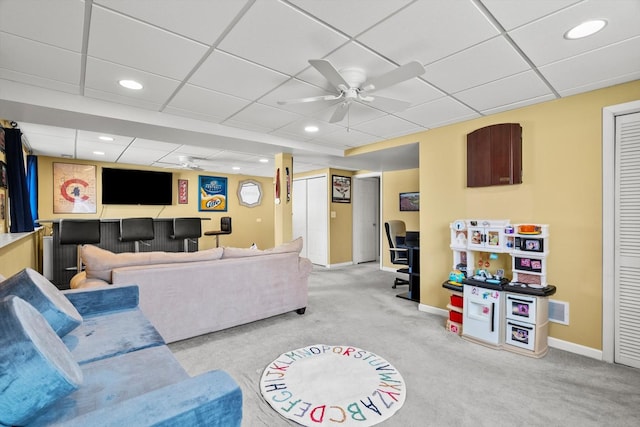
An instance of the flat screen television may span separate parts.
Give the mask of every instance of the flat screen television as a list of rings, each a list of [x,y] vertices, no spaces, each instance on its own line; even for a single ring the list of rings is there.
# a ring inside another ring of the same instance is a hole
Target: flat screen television
[[[173,193],[173,177],[171,172],[153,171],[129,169],[102,168],[102,204],[108,204],[131,205],[171,205]]]
[[[419,211],[419,192],[404,192],[399,194],[399,201],[400,211]]]

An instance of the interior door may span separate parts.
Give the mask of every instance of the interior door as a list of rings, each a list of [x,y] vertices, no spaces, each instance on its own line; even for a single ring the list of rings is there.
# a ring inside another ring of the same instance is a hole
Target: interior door
[[[328,185],[326,176],[307,179],[307,257],[312,263],[324,266],[328,266]]]
[[[303,257],[307,257],[307,182],[304,180],[293,180],[292,217],[292,238],[303,237],[303,248],[300,254]]]
[[[640,113],[616,117],[615,166],[615,246],[614,263],[615,281],[614,288],[615,309],[614,332],[615,337],[614,362],[640,368],[640,342],[638,338],[640,323],[638,316],[640,312]]]
[[[379,245],[380,238],[379,217],[379,178],[370,177],[368,178],[354,178],[353,207],[353,228],[354,232],[353,249],[353,262],[357,264],[377,260],[380,252]]]

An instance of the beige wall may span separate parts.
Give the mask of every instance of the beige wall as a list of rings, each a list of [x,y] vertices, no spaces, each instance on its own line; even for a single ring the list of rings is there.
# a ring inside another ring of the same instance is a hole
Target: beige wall
[[[43,230],[38,230],[6,246],[0,248],[0,274],[8,278],[25,268],[31,268],[37,271],[41,271],[42,247],[41,246]]]
[[[452,261],[449,246],[449,223],[456,219],[482,218],[509,219],[515,223],[545,223],[550,225],[548,268],[548,281],[557,287],[557,293],[551,298],[570,303],[570,325],[550,324],[550,336],[596,349],[602,349],[602,107],[640,99],[640,80],[630,83],[527,107],[432,130],[409,137],[420,141],[420,189],[423,203],[420,210],[421,252],[421,303],[445,309],[449,294],[440,287],[451,268]],[[466,134],[483,126],[507,122],[521,123],[523,130],[523,184],[510,186],[466,188]]]
[[[399,193],[420,191],[419,169],[412,169],[408,170],[386,172],[382,174],[382,202],[381,200],[382,209],[383,227],[385,222],[389,220],[400,220],[404,221],[408,231],[420,230],[420,217],[419,212],[400,212],[399,207]],[[382,228],[382,257],[384,267],[393,268],[399,268],[399,266],[394,266],[390,261],[390,256],[389,247],[384,228]],[[421,195],[421,204],[429,202]]]
[[[219,229],[221,216],[228,216],[232,218],[232,234],[220,236],[220,246],[248,247],[254,242],[262,249],[274,247],[274,192],[271,178],[240,175],[231,175],[178,169],[172,170],[174,181],[174,193],[177,194],[177,179],[188,179],[189,185],[188,204],[177,204],[176,195],[171,206],[145,206],[101,205],[101,167],[109,167],[167,171],[166,169],[108,163],[101,163],[46,157],[39,157],[38,164],[39,193],[38,198],[40,219],[54,219],[66,217],[80,218],[85,217],[97,217],[106,219],[126,217],[145,216],[169,218],[183,216],[195,216],[212,219],[202,223],[203,231]],[[91,164],[96,164],[98,197],[96,214],[53,214],[53,162]],[[198,212],[198,175],[226,176],[228,180],[227,212]],[[238,182],[244,179],[252,179],[261,182],[263,193],[261,206],[250,208],[239,205],[237,194]],[[203,237],[199,241],[200,249],[215,247],[215,237]]]

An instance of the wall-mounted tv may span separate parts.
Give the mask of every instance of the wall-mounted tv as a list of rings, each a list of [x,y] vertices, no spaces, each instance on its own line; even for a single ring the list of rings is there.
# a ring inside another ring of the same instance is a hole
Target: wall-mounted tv
[[[171,172],[128,169],[102,168],[102,204],[108,204],[131,205],[171,205],[173,193],[173,177]]]
[[[419,192],[404,192],[399,194],[399,201],[400,211],[419,211]]]

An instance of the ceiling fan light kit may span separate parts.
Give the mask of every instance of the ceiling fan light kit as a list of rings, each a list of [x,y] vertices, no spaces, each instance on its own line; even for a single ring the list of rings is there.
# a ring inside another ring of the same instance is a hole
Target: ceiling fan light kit
[[[331,123],[341,122],[348,113],[350,105],[353,101],[368,104],[388,112],[402,111],[410,106],[410,102],[389,98],[371,95],[371,93],[411,79],[424,73],[425,69],[421,64],[415,61],[411,62],[379,76],[368,79],[364,69],[357,67],[350,67],[344,68],[339,71],[327,60],[317,59],[308,61],[337,91],[336,95],[328,95],[278,101],[279,105],[324,101],[344,100],[337,105],[329,121]]]

